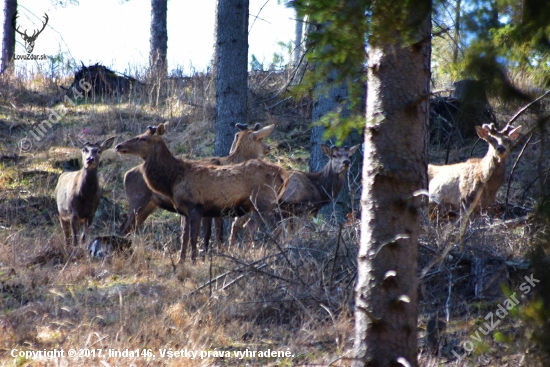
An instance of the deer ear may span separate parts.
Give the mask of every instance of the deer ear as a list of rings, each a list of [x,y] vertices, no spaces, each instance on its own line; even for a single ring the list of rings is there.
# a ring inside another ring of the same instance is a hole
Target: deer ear
[[[489,125],[484,124],[483,127],[475,126],[475,127],[478,137],[485,140],[489,137],[488,136],[490,129]]]
[[[273,125],[269,125],[263,128],[258,131],[254,132],[252,135],[255,140],[259,140],[264,138],[270,135],[273,130],[275,126],[275,125],[271,124]]]
[[[349,149],[349,156],[351,157],[359,147],[361,145],[357,144],[359,145],[354,146]]]
[[[519,136],[521,130],[521,126],[519,126],[509,131],[508,136],[511,140],[516,140]]]
[[[492,123],[489,124],[484,124],[483,123],[482,128],[485,130],[489,132],[495,131],[496,130],[494,124]]]
[[[86,143],[73,136],[72,134],[68,134],[69,139],[73,145],[75,147],[81,149],[86,145]]]
[[[157,135],[162,136],[160,135],[164,135],[167,130],[167,123],[163,123],[158,126],[156,130]]]
[[[330,158],[332,157],[332,149],[328,145],[322,144],[321,143],[321,148],[322,152]]]
[[[108,149],[112,146],[115,139],[115,137],[111,137],[102,142],[100,146],[101,151],[107,150]]]

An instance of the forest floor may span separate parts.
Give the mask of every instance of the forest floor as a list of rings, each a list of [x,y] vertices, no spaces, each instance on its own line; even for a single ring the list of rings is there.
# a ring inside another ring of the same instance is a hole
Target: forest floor
[[[68,86],[72,80],[54,81],[40,75],[31,80],[7,79],[0,80],[0,287],[0,364],[42,366],[214,366],[301,366],[348,366],[351,362],[354,331],[354,288],[360,225],[355,217],[340,225],[328,218],[300,219],[293,226],[285,225],[281,238],[261,231],[250,244],[242,240],[231,249],[225,244],[192,263],[175,264],[180,246],[180,220],[177,214],[157,210],[139,231],[130,235],[133,249],[98,261],[84,253],[72,258],[62,238],[53,191],[62,169],[79,166],[80,152],[70,144],[66,134],[73,133],[83,139],[100,141],[115,134],[119,143],[144,131],[147,126],[169,121],[168,145],[176,155],[190,159],[212,155],[214,142],[212,84],[204,74],[167,81],[159,96],[165,102],[154,108],[155,94],[147,90],[124,96],[82,98],[69,91],[68,96],[77,101],[76,106],[59,103],[65,95],[59,84]],[[463,232],[457,219],[435,218],[424,209],[419,247],[419,358],[421,366],[537,366],[542,350],[531,338],[540,322],[526,316],[536,305],[534,292],[520,288],[534,272],[528,253],[545,227],[533,214],[537,195],[547,184],[541,180],[532,185],[542,167],[548,167],[546,147],[539,142],[530,143],[517,161],[522,141],[508,159],[509,169],[515,163],[514,177],[499,190],[497,203],[468,221]],[[285,72],[258,72],[250,76],[250,121],[277,125],[267,142],[272,149],[265,159],[291,169],[308,170],[311,100],[292,100],[282,93],[290,77]],[[123,173],[141,162],[136,157],[121,157],[111,149],[102,154],[99,172],[104,194],[87,242],[98,236],[115,234],[128,208],[123,186]],[[516,293],[517,302],[488,333],[482,333],[488,315],[496,313]],[[453,163],[467,158],[475,140],[467,139],[450,147],[449,156]],[[48,127],[38,141],[31,132],[55,110],[64,118]],[[430,161],[442,162],[448,150],[433,144]],[[52,359],[24,353],[32,351],[59,353]],[[487,146],[482,141],[472,155],[483,156]],[[501,107],[499,121],[506,121],[511,112]],[[510,214],[503,215],[507,195]],[[550,277],[540,287],[549,288]]]

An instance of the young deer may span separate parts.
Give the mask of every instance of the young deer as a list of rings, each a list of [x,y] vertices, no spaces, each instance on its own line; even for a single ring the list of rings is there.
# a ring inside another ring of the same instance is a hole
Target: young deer
[[[499,131],[495,128],[494,124],[485,124],[481,127],[476,126],[477,135],[489,144],[488,150],[484,158],[471,158],[465,162],[441,166],[432,164],[428,165],[429,191],[429,199],[431,206],[438,204],[441,210],[450,209],[456,211],[463,209],[477,211],[481,208],[491,205],[496,199],[496,194],[505,177],[506,167],[506,159],[509,154],[512,142],[518,138],[522,126],[514,128],[508,125]]]
[[[321,143],[322,152],[330,159],[321,171],[311,173],[296,171],[290,171],[291,174],[289,184],[280,202],[283,213],[287,214],[302,215],[307,214],[316,215],[323,206],[330,203],[337,198],[345,182],[345,175],[351,164],[351,158],[359,145],[350,148],[346,147],[330,147]]]
[[[351,148],[347,147],[330,147],[321,143],[321,148],[323,152],[329,159],[326,165],[320,171],[312,173],[297,171],[289,171],[290,177],[288,185],[280,201],[281,214],[285,217],[305,215],[316,215],[323,206],[330,203],[337,198],[345,182],[345,175],[351,164],[351,158],[359,146],[359,144]],[[239,228],[246,227],[249,236],[255,231],[256,225],[251,219],[245,225],[246,217],[236,218],[233,223],[231,231],[230,244],[234,244]]]
[[[84,242],[86,233],[91,225],[101,197],[101,189],[99,184],[97,171],[101,153],[112,146],[115,137],[108,138],[100,144],[96,143],[83,142],[73,139],[69,134],[69,137],[74,145],[81,148],[82,156],[83,168],[75,172],[66,172],[61,174],[55,189],[55,193],[61,225],[64,233],[65,240],[69,245],[69,228],[72,230],[73,242],[74,247],[78,244],[77,236],[82,224],[84,224],[84,230],[81,237],[81,242]]]
[[[272,213],[285,190],[289,176],[285,170],[278,166],[255,159],[239,164],[224,166],[215,166],[193,161],[186,161],[175,158],[168,149],[162,137],[166,130],[165,124],[155,127],[148,127],[148,131],[116,146],[116,150],[122,154],[129,154],[141,157],[145,161],[140,170],[148,186],[153,190],[169,198],[177,212],[186,218],[184,234],[188,234],[191,245],[191,257],[194,263],[196,256],[196,244],[201,217],[220,217],[230,214],[243,215],[250,212]],[[184,236],[182,243],[180,262],[185,260],[187,240]]]

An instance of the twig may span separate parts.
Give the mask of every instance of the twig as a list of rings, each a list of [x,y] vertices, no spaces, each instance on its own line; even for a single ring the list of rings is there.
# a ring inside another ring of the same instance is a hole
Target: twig
[[[247,263],[227,254],[220,254],[219,256],[228,258],[239,264],[243,265],[250,268],[255,271],[269,276],[289,283],[292,284],[296,284],[296,283],[288,279],[279,276],[275,274],[264,271],[259,268],[254,267],[252,264]]]
[[[210,277],[209,286],[209,297],[212,297],[212,281],[211,283],[212,278],[212,274],[213,260],[212,262],[213,254],[212,256],[213,251],[212,248],[210,249],[209,258],[210,262],[209,263],[209,279]],[[210,246],[212,247],[214,246]]]
[[[520,109],[507,123],[506,126],[510,125],[512,123],[532,105],[540,100],[550,93],[550,90],[548,90],[542,95],[536,99]]]
[[[276,246],[287,262],[292,270],[303,285],[306,285],[305,281],[300,277],[298,272],[290,260],[287,256],[285,252],[277,241],[266,231],[264,231],[264,232],[268,239],[272,241]],[[257,212],[262,220],[266,223],[266,222],[261,215],[256,206],[256,204],[253,200],[253,204]],[[261,227],[261,223],[257,223],[260,225]],[[254,219],[254,217],[251,218]]]
[[[267,0],[262,7],[261,7],[256,15],[253,15],[254,19],[254,20],[248,31],[249,34],[251,30],[255,23],[256,19],[260,19],[267,22],[268,23],[265,19],[260,18],[259,15],[262,11],[269,1],[270,0]]]
[[[441,261],[442,262],[446,257],[453,247],[463,244],[463,241],[468,239],[473,235],[473,231],[465,240],[463,237],[463,232],[461,229],[460,238],[460,242],[456,244],[455,244],[451,242],[443,249],[442,253],[432,259],[422,270],[419,279],[423,279],[431,268]]]
[[[448,296],[446,302],[445,310],[446,314],[446,322],[448,323],[450,320],[450,309],[449,311],[451,297],[452,291],[451,293],[452,285],[452,273],[453,272],[449,271],[448,286]]]
[[[339,248],[340,244],[341,236],[343,227],[341,223],[339,225],[339,231],[338,236],[337,245],[335,249],[334,255],[332,263],[331,275],[329,281],[329,288],[331,288],[334,274],[335,264],[338,253]]]
[[[527,192],[530,188],[541,176],[549,171],[550,171],[550,168],[547,169],[535,177],[527,186],[522,195],[522,197],[521,201],[523,202],[525,198],[525,196]]]
[[[234,272],[240,272],[244,270],[246,266],[242,266],[235,269],[230,270],[222,274],[221,274],[215,278],[211,279],[207,282],[203,284],[186,295],[190,296],[207,286],[230,274]],[[249,264],[244,264],[247,266],[251,266],[270,258],[280,256],[280,254],[274,254],[265,257],[254,262]],[[231,256],[226,256],[229,257]]]
[[[230,282],[226,284],[222,287],[222,290],[224,290],[228,288],[233,284],[237,282],[239,280],[243,278],[247,273],[246,273],[239,276]],[[267,264],[262,264],[256,269],[260,269],[267,266]]]
[[[475,142],[470,151],[469,156],[471,159],[474,150],[477,145],[481,140],[481,138],[477,138],[476,142]]]
[[[511,181],[515,170],[526,148],[529,144],[534,134],[533,131],[524,145],[513,166],[509,176],[507,184],[507,188],[505,200],[505,207],[504,216],[508,215],[509,214],[508,209],[508,205]]]

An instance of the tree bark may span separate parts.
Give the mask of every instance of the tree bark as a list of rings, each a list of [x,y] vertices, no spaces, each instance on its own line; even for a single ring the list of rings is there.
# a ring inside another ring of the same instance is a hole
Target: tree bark
[[[219,156],[228,155],[236,130],[235,123],[247,123],[247,100],[248,32],[249,0],[218,0],[217,21],[216,85],[216,118],[214,155]]]
[[[15,30],[12,24],[12,20],[14,16],[17,9],[17,0],[4,0],[4,23],[3,32],[2,55],[2,63],[1,67],[3,72],[10,67],[13,63],[15,51]]]
[[[294,67],[298,67],[303,54],[302,38],[303,30],[304,17],[299,14],[298,11],[295,11],[296,20],[295,27],[294,53],[294,59],[293,63]]]
[[[151,12],[150,47],[150,55],[149,55],[151,71],[155,73],[155,74],[166,75],[167,71],[167,65],[166,61],[167,55],[167,0],[151,0]]]
[[[310,172],[316,172],[322,169],[328,161],[328,159],[321,150],[320,143],[327,143],[323,138],[325,130],[324,126],[320,125],[315,125],[324,116],[331,112],[336,112],[339,107],[342,107],[343,114],[342,117],[349,117],[349,113],[345,109],[345,104],[348,99],[348,89],[345,82],[337,84],[330,77],[329,80],[321,81],[316,84],[314,94],[314,100],[312,108],[312,122],[314,125],[312,128],[310,137],[311,147],[309,167]],[[333,71],[333,76],[336,74]]]
[[[422,199],[416,192],[427,187],[427,154],[429,114],[430,49],[430,0],[407,1],[403,0],[388,2],[378,0],[373,3],[372,22],[373,27],[370,39],[366,122],[363,173],[361,240],[358,258],[358,281],[356,286],[354,366],[392,366],[405,365],[404,359],[412,366],[417,366],[417,320],[418,316],[417,275],[417,250],[420,225],[420,207]],[[388,19],[388,15],[400,13],[405,16],[404,25],[394,24],[396,19]]]
[[[460,42],[460,36],[461,14],[461,0],[456,0],[455,9],[455,17],[454,38],[453,36],[454,41],[453,48],[452,47],[453,52],[452,55],[453,63],[457,63],[458,62],[458,58]]]

